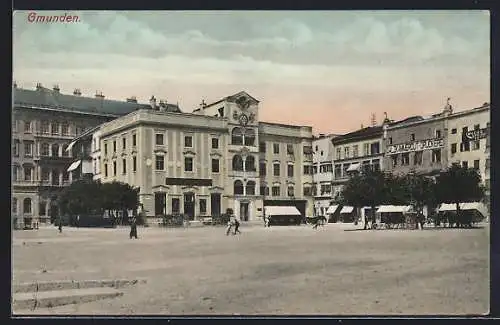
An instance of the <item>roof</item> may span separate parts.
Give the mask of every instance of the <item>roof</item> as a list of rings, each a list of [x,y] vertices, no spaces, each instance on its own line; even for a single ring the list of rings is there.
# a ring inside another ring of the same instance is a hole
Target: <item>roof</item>
[[[352,140],[357,140],[371,137],[381,135],[383,131],[383,126],[379,125],[381,126],[368,127],[364,128],[342,135],[336,137],[332,139],[332,143],[334,144],[343,143]]]
[[[235,100],[241,96],[244,95],[248,96],[250,99],[258,103],[259,103],[259,100],[255,99],[255,98],[244,91],[241,91],[233,95],[227,96],[221,99],[211,103],[205,105],[204,108],[218,104],[226,100],[232,101]],[[198,111],[201,109],[196,109],[193,111]]]
[[[141,104],[133,102],[121,101],[95,97],[88,97],[64,94],[47,88],[41,87],[36,90],[25,89],[17,87],[13,89],[14,104],[18,106],[23,105],[27,105],[50,108],[55,108],[64,110],[105,114],[118,115],[124,115],[141,108],[152,108],[147,104]]]

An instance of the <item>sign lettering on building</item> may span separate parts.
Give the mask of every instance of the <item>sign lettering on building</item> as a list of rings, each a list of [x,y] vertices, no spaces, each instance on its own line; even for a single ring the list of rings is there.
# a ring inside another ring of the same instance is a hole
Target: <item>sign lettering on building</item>
[[[486,128],[483,129],[471,130],[463,134],[463,140],[468,141],[476,141],[485,138],[487,138],[488,134],[488,129]]]
[[[419,151],[436,149],[444,147],[444,139],[430,139],[424,140],[416,141],[409,143],[390,145],[387,147],[386,154],[391,155],[403,153]]]

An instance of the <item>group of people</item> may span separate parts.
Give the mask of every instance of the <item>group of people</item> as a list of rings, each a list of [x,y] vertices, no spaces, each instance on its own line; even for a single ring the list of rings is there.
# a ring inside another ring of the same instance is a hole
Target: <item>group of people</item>
[[[236,216],[234,215],[233,210],[229,208],[226,213],[229,215],[229,219],[226,230],[226,235],[228,235],[230,234],[232,229],[233,229],[233,235],[236,235],[237,233],[241,234],[241,231],[239,230],[240,222]]]

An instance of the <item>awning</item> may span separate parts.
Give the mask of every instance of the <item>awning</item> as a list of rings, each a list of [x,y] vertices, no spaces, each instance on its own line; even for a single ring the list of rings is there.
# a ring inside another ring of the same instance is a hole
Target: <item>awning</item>
[[[410,211],[411,210],[411,206],[391,205],[382,205],[378,208],[377,212],[382,213],[405,213]]]
[[[361,165],[360,163],[354,163],[349,166],[346,171],[349,172],[354,171],[358,171]]]
[[[80,165],[81,161],[82,160],[78,160],[78,161],[72,163],[68,169],[66,170],[69,172],[70,172],[76,169]]]
[[[463,210],[476,210],[485,216],[489,215],[488,214],[487,209],[483,203],[479,202],[467,202],[465,203],[460,203],[460,209]],[[440,212],[450,211],[452,212],[456,211],[456,204],[442,203],[438,210]]]
[[[340,213],[352,213],[354,209],[354,207],[350,206],[345,206],[341,209]]]
[[[75,140],[71,142],[65,150],[67,152],[71,152],[72,147],[76,144],[77,140]]]
[[[333,205],[329,206],[326,212],[328,214],[334,214],[336,211],[338,207],[338,205]]]
[[[295,215],[300,216],[301,214],[297,208],[292,206],[266,206],[267,207],[264,207],[266,216],[287,215]]]

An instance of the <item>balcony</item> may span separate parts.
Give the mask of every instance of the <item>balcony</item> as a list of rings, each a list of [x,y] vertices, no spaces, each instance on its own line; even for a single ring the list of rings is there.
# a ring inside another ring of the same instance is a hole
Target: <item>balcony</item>
[[[71,163],[74,159],[73,157],[65,156],[64,157],[58,156],[38,156],[34,159],[39,161],[40,164],[48,164],[63,165]]]
[[[53,139],[62,139],[71,140],[75,138],[77,136],[73,134],[55,134],[44,132],[38,131],[33,133],[34,137],[40,138]]]

